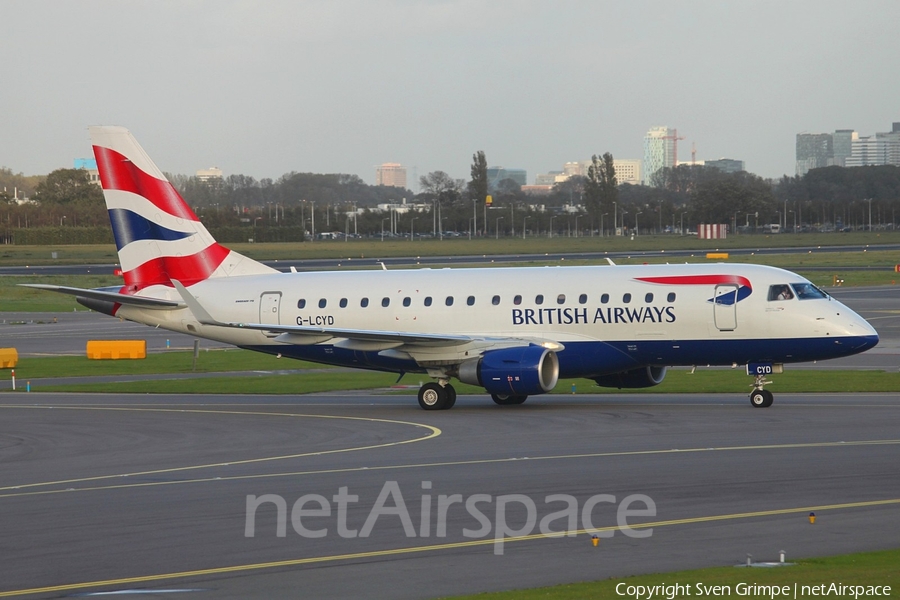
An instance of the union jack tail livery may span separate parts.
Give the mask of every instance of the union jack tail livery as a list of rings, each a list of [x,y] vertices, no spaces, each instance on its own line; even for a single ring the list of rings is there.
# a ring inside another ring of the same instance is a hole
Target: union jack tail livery
[[[172,280],[176,280],[188,287],[205,279],[241,275],[275,273],[273,269],[218,244],[172,185],[144,151],[127,129],[115,126],[98,126],[89,128],[93,148],[125,282],[121,293],[134,294],[155,286],[173,287]]]

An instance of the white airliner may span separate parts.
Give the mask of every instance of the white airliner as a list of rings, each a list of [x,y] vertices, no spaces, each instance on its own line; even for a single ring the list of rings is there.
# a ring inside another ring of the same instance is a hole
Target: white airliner
[[[752,406],[770,407],[774,396],[765,388],[767,375],[781,372],[783,364],[836,358],[862,352],[878,344],[878,333],[860,316],[793,272],[764,266],[735,264],[439,269],[283,273],[219,245],[126,128],[90,127],[90,133],[125,282],[124,286],[91,290],[40,284],[31,286],[75,295],[80,303],[96,311],[137,322],[266,353],[334,365],[399,373],[425,373],[435,380],[419,388],[418,403],[425,410],[450,409],[457,398],[450,379],[483,387],[497,404],[522,404],[528,395],[550,392],[561,378],[589,378],[601,386],[625,388],[651,387],[663,381],[667,366],[742,365],[753,378]]]

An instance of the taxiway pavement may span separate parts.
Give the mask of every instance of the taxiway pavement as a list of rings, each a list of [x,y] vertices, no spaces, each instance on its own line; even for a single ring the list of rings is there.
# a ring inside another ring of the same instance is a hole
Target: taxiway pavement
[[[0,597],[68,597],[96,591],[182,590],[174,596],[205,598],[294,597],[427,598],[745,562],[748,553],[756,560],[776,560],[781,549],[789,559],[896,547],[900,532],[900,477],[900,398],[888,394],[780,395],[772,409],[753,409],[742,396],[549,396],[532,398],[522,406],[499,407],[480,397],[461,396],[452,411],[424,412],[408,397],[336,394],[295,397],[38,394],[5,393],[0,398]],[[630,496],[635,513],[625,519],[647,537],[631,537],[616,529],[618,508]],[[570,513],[579,532],[575,537],[527,537],[547,518],[552,531],[568,530]],[[582,517],[589,503],[592,524],[608,534],[593,548]],[[498,555],[495,540],[501,503],[510,536]],[[248,525],[248,496],[273,500],[256,510],[254,528]],[[277,499],[284,500],[284,535],[278,535]],[[533,528],[528,529],[529,501],[535,504]],[[367,536],[360,535],[378,508]]]

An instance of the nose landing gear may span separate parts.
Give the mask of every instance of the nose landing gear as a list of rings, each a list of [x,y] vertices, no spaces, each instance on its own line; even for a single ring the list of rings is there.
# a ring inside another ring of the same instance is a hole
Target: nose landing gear
[[[747,374],[754,377],[754,383],[750,385],[753,389],[750,395],[750,401],[752,406],[758,408],[766,408],[772,405],[774,398],[772,393],[764,389],[764,386],[773,383],[766,380],[766,375],[783,373],[783,364],[761,363],[749,363],[747,366]]]

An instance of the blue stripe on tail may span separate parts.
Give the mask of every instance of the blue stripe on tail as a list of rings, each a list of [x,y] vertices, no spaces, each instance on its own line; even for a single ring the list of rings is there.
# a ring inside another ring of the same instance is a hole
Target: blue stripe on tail
[[[149,240],[172,241],[189,237],[193,233],[175,231],[161,226],[127,209],[115,208],[108,211],[118,251],[133,241],[142,240]]]

